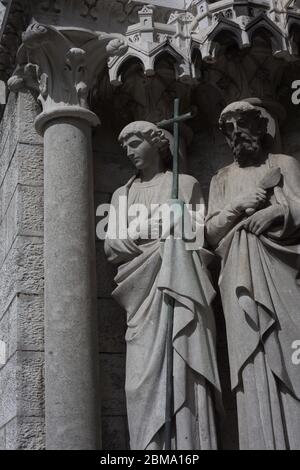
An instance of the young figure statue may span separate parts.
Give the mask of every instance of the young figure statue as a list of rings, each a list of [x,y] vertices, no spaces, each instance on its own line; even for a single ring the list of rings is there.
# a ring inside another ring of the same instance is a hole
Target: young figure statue
[[[172,227],[161,229],[161,221],[157,214],[157,208],[168,202],[169,206],[180,204],[178,200],[170,201],[172,193],[172,180],[170,142],[166,132],[159,129],[154,124],[142,121],[132,123],[121,132],[120,141],[127,151],[127,155],[138,171],[136,176],[114,193],[105,248],[108,260],[118,265],[118,273],[115,279],[117,286],[112,295],[127,312],[127,335],[126,394],[131,450],[159,450],[165,448],[166,373],[166,347],[169,297],[175,298],[173,341],[174,368],[173,372],[174,410],[172,426],[172,449],[216,449],[217,443],[215,420],[214,395],[220,393],[215,348],[215,324],[210,305],[215,294],[202,259],[204,232],[204,204],[199,184],[192,176],[179,175],[179,199],[185,203],[193,205],[189,210],[191,225],[196,219],[197,232],[196,242],[188,242],[181,238],[166,237]],[[147,210],[142,216],[134,219],[130,210],[137,204]],[[125,236],[120,237],[118,227],[120,218],[125,215]],[[182,215],[172,222],[181,224]]]
[[[222,268],[220,286],[227,328],[232,387],[236,394],[239,424],[240,448],[258,450],[300,449],[300,366],[293,361],[294,349],[300,338],[300,290],[299,281],[300,229],[300,166],[296,159],[286,155],[270,153],[268,149],[275,136],[276,123],[257,98],[230,104],[221,114],[220,125],[234,155],[234,163],[222,169],[212,180],[207,221],[207,237],[210,244],[222,258]]]

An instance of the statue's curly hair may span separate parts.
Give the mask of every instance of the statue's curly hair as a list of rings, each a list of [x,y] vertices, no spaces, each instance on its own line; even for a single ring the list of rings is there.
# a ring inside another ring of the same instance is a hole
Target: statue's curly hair
[[[145,121],[135,121],[126,126],[122,131],[119,136],[119,141],[123,147],[127,139],[133,136],[137,136],[141,138],[146,140],[150,145],[155,147],[159,152],[160,155],[164,162],[166,169],[170,168],[172,159],[172,155],[170,147],[170,140],[165,133],[163,129],[159,129],[155,124]]]

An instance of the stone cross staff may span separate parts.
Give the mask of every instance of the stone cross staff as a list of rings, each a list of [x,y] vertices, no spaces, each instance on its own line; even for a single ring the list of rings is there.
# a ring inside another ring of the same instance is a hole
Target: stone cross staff
[[[173,409],[174,405],[173,374],[173,330],[174,316],[175,298],[169,297],[168,319],[167,338],[167,377],[166,400],[165,438],[166,450],[171,450],[172,424]],[[180,99],[176,98],[174,102],[174,117],[169,120],[165,120],[157,124],[158,127],[163,128],[173,125],[174,142],[173,155],[173,174],[172,199],[177,200],[179,192],[179,155],[180,133],[179,124],[194,117],[194,113],[188,113],[184,115],[179,115],[180,103]]]

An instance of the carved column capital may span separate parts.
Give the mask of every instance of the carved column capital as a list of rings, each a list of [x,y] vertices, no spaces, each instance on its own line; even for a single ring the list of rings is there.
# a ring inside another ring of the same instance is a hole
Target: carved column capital
[[[30,89],[36,93],[43,110],[36,120],[37,132],[42,133],[45,125],[48,121],[58,117],[78,117],[88,121],[93,125],[98,125],[100,122],[98,118],[89,108],[89,95],[97,79],[98,74],[105,65],[108,57],[121,53],[126,47],[126,41],[121,35],[115,34],[97,33],[85,30],[70,28],[60,29],[33,22],[23,34],[23,43],[18,51],[17,60],[17,67],[8,84],[12,91],[21,91],[25,89]]]

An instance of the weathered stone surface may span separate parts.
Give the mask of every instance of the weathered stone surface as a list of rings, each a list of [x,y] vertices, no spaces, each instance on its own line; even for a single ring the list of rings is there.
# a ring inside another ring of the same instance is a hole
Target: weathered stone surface
[[[17,392],[18,388],[17,379],[17,368],[18,364],[17,357],[17,352],[0,370],[0,388],[1,392],[0,397],[0,428],[3,426],[17,415],[18,406],[17,399]]]
[[[9,145],[7,140],[3,147],[1,155],[0,164],[0,185],[2,186],[4,182],[6,175],[7,175],[11,160],[13,156],[10,152]],[[2,196],[6,198],[10,197],[5,194]],[[4,202],[1,204],[5,206]]]
[[[7,358],[7,349],[8,349],[6,341],[0,340],[0,362],[1,366],[4,366],[6,364]],[[4,333],[5,335],[5,332]]]
[[[1,437],[4,448],[14,449],[21,448],[44,448],[43,426],[44,389],[43,376],[44,372],[43,343],[44,328],[43,321],[43,296],[43,277],[43,208],[43,150],[40,139],[35,132],[33,123],[36,116],[37,106],[32,96],[21,97],[11,93],[0,127],[1,140],[0,167],[0,320],[0,339],[6,342],[6,363],[0,368],[0,417]],[[26,422],[26,415],[35,416]],[[22,421],[16,421],[21,413]],[[35,419],[36,426],[32,427]]]
[[[45,450],[45,423],[43,417],[25,417],[21,416],[15,418],[10,422],[6,425],[5,429],[6,435],[6,450]]]
[[[44,209],[43,196],[43,187],[36,187],[20,185],[18,187],[18,199],[17,203],[18,211],[17,223],[18,227],[18,234],[25,236],[43,236]]]
[[[43,353],[17,351],[7,362],[5,366],[1,368],[0,381],[1,388],[0,407],[0,427],[4,426],[8,422],[19,414],[23,416],[43,416],[44,410],[44,401],[43,397],[44,391],[44,369]]]
[[[5,231],[5,226],[4,224],[0,222],[0,241],[1,239],[0,248],[0,267],[2,266],[4,259],[6,255],[5,248],[5,240],[6,236]]]
[[[45,132],[45,353],[47,445],[48,450],[63,449],[94,450],[99,448],[99,413],[100,409],[97,354],[98,350],[97,338],[95,236],[93,201],[93,187],[91,137],[90,124],[79,111],[77,118],[58,118],[48,123]]]
[[[3,241],[4,243],[4,248],[5,256],[8,255],[15,240],[18,234],[18,211],[19,191],[17,185],[13,194],[6,211],[3,218],[2,223],[5,236]]]
[[[44,181],[44,160],[43,156],[44,150],[43,145],[37,145],[18,143],[16,148],[15,157],[18,161],[18,180],[19,184],[35,186],[39,185],[43,185]]]
[[[18,181],[17,160],[13,157],[9,165],[6,172],[2,183],[3,191],[2,207],[2,211],[1,211],[3,215],[4,216],[8,208],[12,198],[16,190],[16,188]]]
[[[19,350],[26,350],[43,351],[44,347],[44,298],[40,295],[36,295],[18,294],[16,302],[18,325],[18,344],[17,346]]]
[[[6,440],[5,431],[5,427],[2,427],[0,430],[0,450],[5,450],[6,448]]]
[[[103,450],[125,450],[129,449],[127,423],[126,418],[122,416],[103,416],[102,422],[103,436]]]
[[[1,362],[0,367],[4,365],[12,354],[11,355],[10,350],[17,349],[13,346],[16,344],[16,337],[11,338],[11,334],[10,333],[11,329],[10,327],[10,323],[9,308],[1,318],[0,321],[0,340],[5,344],[4,349],[5,347],[5,357]],[[15,329],[12,333],[16,333]]]
[[[36,237],[19,237],[19,238],[13,247],[17,250],[13,253],[16,257],[17,264],[18,268],[17,287],[19,293],[32,294],[40,294],[43,292],[44,282],[44,271],[43,248],[43,241]]]
[[[8,97],[3,116],[1,121],[0,128],[0,149],[2,153],[3,146],[5,143],[10,133],[11,129],[11,127],[13,128],[15,124],[17,104],[17,95],[12,93],[10,93]]]
[[[101,389],[102,405],[102,411],[103,415],[113,416],[126,415],[126,401],[124,389],[125,385],[125,356],[121,354],[100,354]]]
[[[6,186],[9,190],[11,184],[12,178],[18,178],[18,173],[17,169],[19,164],[24,171],[24,163],[20,162],[17,148],[19,143],[19,149],[24,149],[24,144],[33,147],[33,149],[27,149],[24,153],[28,156],[35,152],[37,146],[42,146],[42,139],[36,132],[33,124],[38,112],[38,107],[34,98],[30,93],[16,95],[11,92],[4,116],[0,126],[2,137],[0,144],[0,186],[2,183],[12,164],[13,168],[9,171],[12,173],[7,180]],[[30,169],[25,170],[33,173],[35,168],[37,168],[37,163]],[[9,193],[4,197],[9,198]],[[11,192],[14,188],[14,185],[12,185]]]
[[[33,97],[30,93],[16,95],[11,92],[4,117],[1,123],[2,133],[2,138],[0,144],[0,185],[5,184],[4,199],[5,197],[4,207],[6,207],[14,190],[19,177],[19,173],[18,168],[20,168],[20,173],[24,172],[24,178],[26,172],[34,178],[39,178],[41,183],[41,165],[39,166],[41,159],[42,138],[36,132],[33,124],[38,112],[38,107]],[[32,166],[33,154],[39,154],[36,162]],[[25,160],[21,162],[21,155],[25,156]],[[24,180],[19,182],[25,182]]]
[[[121,309],[113,299],[98,299],[98,303],[99,347],[100,353],[124,353],[126,348],[125,344],[126,322],[126,312]]]
[[[18,415],[25,416],[44,416],[44,356],[42,352],[22,351],[17,351],[17,370],[16,377],[17,389],[18,403],[17,407]]]
[[[43,139],[36,131],[34,123],[37,116],[40,112],[40,106],[30,92],[20,93],[18,95],[17,122],[18,123],[17,130],[17,136],[18,142],[30,144],[43,144]]]
[[[16,188],[6,212],[1,223],[1,229],[3,232],[3,256],[2,261],[9,252],[15,240],[18,235],[37,237],[43,236],[43,221],[44,217],[43,200],[43,187],[37,187],[18,185]]]
[[[18,350],[39,351],[43,351],[44,346],[43,297],[39,295],[35,295],[17,294],[9,307],[0,321],[0,339],[6,342],[7,348],[7,360]]]
[[[17,98],[14,94],[10,94],[7,106],[6,106],[4,115],[1,122],[0,129],[0,134],[1,138],[0,145],[0,184],[2,183],[3,179],[11,160],[12,159],[17,142]]]
[[[1,183],[0,188],[0,226],[2,221],[3,215],[3,196],[4,198],[3,191],[3,186]]]
[[[43,159],[42,154],[43,150],[41,146],[35,145],[17,144],[16,152],[9,165],[0,186],[0,222],[3,220],[14,197],[17,190],[17,185],[20,184],[24,186],[42,187],[43,183]],[[37,205],[37,207],[43,208],[42,190],[35,190],[40,192],[40,201],[35,201],[29,202],[33,215]],[[23,211],[22,202],[18,208],[19,215]]]
[[[43,290],[44,278],[43,243],[41,238],[33,237],[18,237],[15,241],[0,270],[0,290],[2,294],[0,301],[0,312],[4,313],[17,293],[34,294],[41,294]]]

